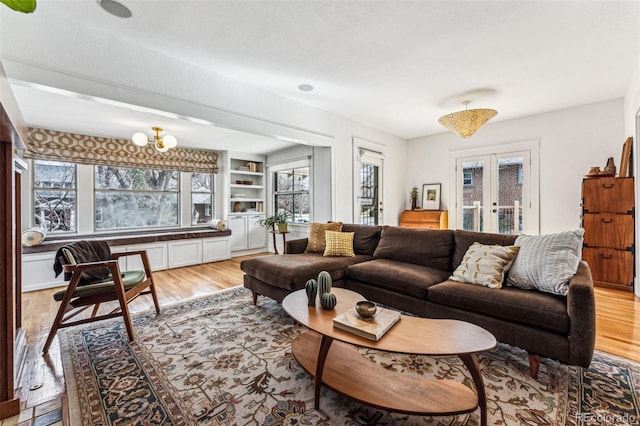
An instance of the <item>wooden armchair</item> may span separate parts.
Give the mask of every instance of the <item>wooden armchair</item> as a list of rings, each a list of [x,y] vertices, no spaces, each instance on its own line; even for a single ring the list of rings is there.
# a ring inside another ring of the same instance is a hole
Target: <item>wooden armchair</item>
[[[161,312],[147,254],[145,250],[120,253],[109,253],[111,259],[80,263],[76,263],[74,258],[68,250],[61,249],[64,256],[58,256],[58,262],[62,264],[62,270],[71,276],[68,287],[54,294],[54,299],[61,302],[59,309],[43,349],[43,354],[47,353],[58,329],[122,315],[130,341],[134,341],[134,332],[128,307],[128,303],[142,294],[151,294],[157,314]],[[122,256],[141,256],[144,270],[128,271],[121,273],[118,261]],[[83,283],[83,274],[101,268],[108,268],[110,280],[93,283]],[[107,314],[97,315],[101,303],[115,300],[119,301],[119,307]],[[91,306],[94,306],[90,317],[73,321],[69,321]]]

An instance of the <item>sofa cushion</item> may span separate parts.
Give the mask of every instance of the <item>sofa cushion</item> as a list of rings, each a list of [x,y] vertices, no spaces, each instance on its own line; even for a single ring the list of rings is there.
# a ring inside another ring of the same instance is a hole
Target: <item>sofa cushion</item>
[[[486,245],[478,243],[473,243],[469,248],[462,261],[453,273],[449,279],[455,281],[486,286],[486,287],[498,289],[501,288],[506,273],[511,266],[519,250],[519,246]]]
[[[435,268],[388,259],[377,259],[368,262],[350,266],[347,270],[347,276],[349,280],[358,281],[421,299],[425,299],[427,295],[427,288],[432,285],[439,283],[447,279],[449,273]]]
[[[504,287],[498,290],[452,281],[445,281],[428,288],[428,300],[432,302],[513,322],[565,334],[569,333],[570,320],[567,311],[567,298],[542,292],[525,290],[513,287]]]
[[[374,253],[374,257],[381,259],[390,259],[439,269],[445,271],[451,271],[451,256],[453,252],[454,245],[453,230],[438,230],[402,227],[384,226],[382,232],[380,241]]]
[[[459,230],[454,230],[455,249],[453,255],[452,269],[454,269],[459,266],[468,248],[475,242],[487,245],[496,245],[507,246],[514,245],[517,235],[488,233]]]
[[[532,236],[520,235],[514,243],[521,247],[508,276],[508,284],[525,289],[534,289],[560,295],[566,295],[568,291],[568,283],[576,272],[581,257],[584,229],[571,230],[554,234]]]
[[[340,232],[342,228],[342,222],[336,222],[324,223],[312,222],[309,226],[309,233],[307,246],[305,251],[308,253],[323,253],[325,249],[325,232],[327,230]]]
[[[342,232],[354,232],[354,250],[355,254],[359,254],[373,256],[380,239],[381,233],[381,227],[373,225],[348,224],[344,223],[342,226]]]
[[[354,232],[345,232],[325,231],[325,242],[326,240],[325,249],[323,255],[326,256],[341,256],[354,257],[355,255],[353,248]]]
[[[240,266],[245,273],[261,281],[286,290],[295,290],[303,288],[308,279],[316,278],[319,272],[325,270],[329,273],[334,281],[345,279],[345,270],[350,265],[371,260],[371,256],[357,255],[353,257],[324,257],[322,253],[303,253],[294,254],[263,256],[243,260]]]

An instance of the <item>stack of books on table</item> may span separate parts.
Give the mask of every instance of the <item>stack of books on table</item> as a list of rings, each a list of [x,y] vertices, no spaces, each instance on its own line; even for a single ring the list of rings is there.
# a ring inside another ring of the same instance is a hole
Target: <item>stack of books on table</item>
[[[363,318],[356,312],[355,308],[351,308],[333,319],[333,323],[334,327],[347,331],[364,338],[371,340],[377,341],[399,320],[401,316],[400,312],[388,309],[378,307],[376,314],[371,318]]]

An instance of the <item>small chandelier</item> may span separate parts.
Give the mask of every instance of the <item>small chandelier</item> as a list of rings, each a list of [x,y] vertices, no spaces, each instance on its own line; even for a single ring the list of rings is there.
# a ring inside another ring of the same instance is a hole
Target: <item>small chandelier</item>
[[[463,138],[469,138],[492,118],[497,114],[497,111],[492,109],[474,109],[468,110],[468,105],[472,101],[464,101],[465,110],[448,114],[442,117],[438,121],[439,123],[448,129],[456,133]]]
[[[153,144],[157,151],[161,152],[165,152],[172,148],[177,147],[177,140],[174,136],[170,135],[165,135],[162,137],[160,137],[159,132],[163,131],[163,129],[159,127],[152,127],[152,129],[155,133],[153,139],[148,138],[146,134],[141,132],[138,132],[133,135],[132,140],[136,145],[143,147],[149,143]]]

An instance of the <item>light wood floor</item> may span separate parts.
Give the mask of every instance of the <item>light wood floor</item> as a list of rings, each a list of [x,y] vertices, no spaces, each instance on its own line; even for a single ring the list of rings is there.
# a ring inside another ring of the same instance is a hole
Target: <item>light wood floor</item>
[[[56,339],[48,356],[42,356],[41,350],[59,305],[53,301],[52,295],[57,289],[28,292],[23,295],[23,328],[26,332],[28,348],[27,360],[17,391],[23,408],[34,406],[55,397],[59,397],[65,393],[65,387],[61,359]],[[608,289],[596,288],[597,334],[596,349],[640,362],[640,300],[631,294]],[[242,284],[243,273],[238,264],[247,257],[239,257],[231,260],[157,272],[154,273],[160,305],[166,305]],[[132,302],[130,306],[132,312],[149,309],[152,305],[150,297],[145,296]],[[249,297],[246,303],[251,303]]]

